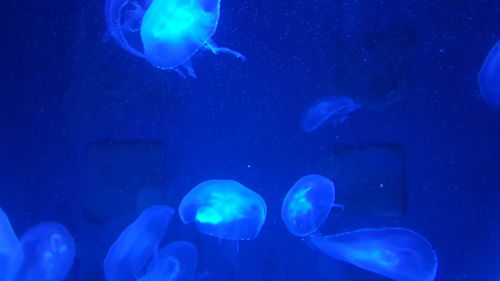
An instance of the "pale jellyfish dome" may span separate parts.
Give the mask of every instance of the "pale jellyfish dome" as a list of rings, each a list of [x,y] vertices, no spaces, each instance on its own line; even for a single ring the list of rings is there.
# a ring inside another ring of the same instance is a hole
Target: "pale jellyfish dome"
[[[61,281],[65,279],[72,267],[75,255],[75,243],[73,238],[67,229],[61,224],[54,222],[43,222],[27,230],[22,237],[21,241],[24,252],[24,262],[17,279],[25,281]]]
[[[147,273],[145,277],[151,278],[151,280],[160,280],[183,281],[192,281],[195,272],[197,260],[197,251],[196,246],[189,242],[185,241],[176,241],[168,244],[159,251],[148,267]]]
[[[259,233],[265,221],[267,210],[265,202],[260,195],[234,180],[209,180],[199,184],[188,193],[183,199],[179,207],[179,213],[181,220],[185,223],[195,222],[199,231],[205,234],[215,236],[222,239],[237,240],[246,240],[255,238]]]
[[[297,181],[287,193],[283,201],[281,212],[282,220],[289,231],[296,236],[306,236],[316,231],[328,216],[335,200],[335,188],[333,183],[329,178],[319,175],[312,174],[304,176]]]
[[[163,239],[174,212],[174,210],[168,206],[160,205],[155,205],[143,211],[136,220],[126,227],[111,246],[104,260],[104,272],[107,281],[125,281],[134,280],[144,269],[148,262],[157,250],[159,244]]]
[[[312,104],[305,108],[300,121],[301,128],[306,132],[310,132],[315,130],[322,126],[327,121],[331,121],[335,125],[347,119],[350,113],[359,109],[361,105],[353,101],[351,98],[343,96],[329,96],[316,100]]]
[[[438,262],[436,253],[429,242],[422,236],[412,230],[401,228],[388,228],[364,229],[329,236],[313,235],[309,236],[310,242],[319,250],[332,258],[350,263],[366,270],[400,281],[431,281],[435,280]]]
[[[482,66],[477,78],[480,89],[480,92],[484,100],[491,106],[497,110],[500,110],[500,41],[497,41],[495,45],[491,49],[488,54]]]
[[[0,207],[0,280],[4,280],[11,281],[16,275],[21,265],[23,258],[23,251],[22,246],[15,233],[13,229],[7,216]]]

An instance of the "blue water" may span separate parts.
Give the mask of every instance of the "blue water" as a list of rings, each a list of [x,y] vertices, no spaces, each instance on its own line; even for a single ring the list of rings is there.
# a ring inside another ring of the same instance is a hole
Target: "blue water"
[[[463,1],[329,1],[221,0],[219,21],[212,40],[246,55],[245,62],[228,54],[214,56],[210,50],[199,50],[190,59],[197,78],[183,78],[174,71],[159,69],[140,57],[132,56],[107,35],[103,1],[25,1],[2,2],[2,78],[0,82],[0,205],[19,240],[30,227],[48,221],[60,223],[68,230],[75,242],[75,259],[66,280],[104,280],[103,261],[110,247],[124,229],[151,205],[166,205],[177,211],[182,198],[199,183],[211,179],[230,179],[241,183],[264,198],[268,214],[258,236],[248,241],[226,240],[199,232],[194,223],[184,225],[176,212],[158,249],[176,240],[191,242],[199,250],[194,279],[212,281],[391,280],[322,253],[306,240],[291,234],[281,220],[281,207],[286,193],[301,176],[320,173],[335,183],[335,203],[345,207],[333,209],[316,233],[328,236],[370,228],[392,227],[409,229],[426,238],[438,257],[437,280],[500,280],[500,179],[497,171],[500,166],[500,113],[490,102],[496,100],[495,87],[488,87],[487,99],[480,92],[477,76],[490,50],[500,40],[500,2],[491,0]],[[362,106],[341,123],[325,124],[313,132],[304,132],[300,126],[300,117],[307,106],[326,96],[347,96]],[[19,253],[9,252],[14,261],[0,260],[0,268],[18,263]],[[11,231],[0,231],[0,242],[13,240]],[[488,72],[488,85],[497,85],[489,77],[496,77]],[[146,272],[139,272],[136,281]]]

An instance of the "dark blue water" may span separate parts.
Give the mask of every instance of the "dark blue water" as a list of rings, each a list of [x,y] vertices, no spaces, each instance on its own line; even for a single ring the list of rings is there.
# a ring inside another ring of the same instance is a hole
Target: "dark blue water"
[[[198,78],[182,78],[173,71],[159,70],[141,58],[131,56],[112,41],[102,42],[106,29],[103,12],[104,1],[3,1],[1,7],[2,28],[0,93],[0,203],[18,236],[39,222],[56,221],[66,226],[76,242],[76,259],[67,280],[104,280],[102,265],[107,251],[120,232],[151,204],[166,204],[176,209],[185,194],[202,181],[212,179],[234,179],[262,195],[267,204],[267,220],[256,240],[235,242],[213,238],[197,231],[193,224],[183,224],[175,214],[163,243],[185,239],[198,247],[197,274],[205,276],[203,280],[279,281],[312,280],[390,280],[324,255],[288,232],[280,217],[281,203],[287,191],[299,178],[312,172],[330,177],[336,185],[336,202],[346,207],[334,210],[320,230],[324,235],[370,227],[406,227],[426,237],[435,249],[439,260],[437,280],[473,280],[496,281],[500,279],[500,175],[500,114],[481,98],[476,77],[489,50],[500,38],[500,1],[304,1],[224,0],[221,5],[221,17],[214,41],[244,54],[248,59],[243,62],[231,56],[199,52],[191,58]],[[342,123],[325,125],[308,134],[299,127],[303,110],[316,99],[334,95],[348,96],[363,106]]]

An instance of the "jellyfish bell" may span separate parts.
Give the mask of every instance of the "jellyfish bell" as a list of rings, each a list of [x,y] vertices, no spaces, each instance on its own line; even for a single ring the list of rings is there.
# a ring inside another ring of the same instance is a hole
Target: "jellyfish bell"
[[[334,205],[335,195],[335,188],[333,183],[329,178],[319,175],[305,175],[297,181],[287,193],[283,201],[281,212],[281,216],[284,223],[288,230],[294,235],[303,237],[315,232],[322,224],[329,214],[331,209]]]
[[[15,233],[13,229],[7,216],[0,207],[0,280],[4,280],[9,281],[13,280],[17,273],[22,263],[23,259],[23,253],[22,246]]]
[[[147,263],[157,250],[159,244],[163,239],[174,212],[169,206],[157,205],[144,210],[135,221],[128,226],[111,246],[104,260],[104,271],[107,281],[127,281],[132,280],[143,271]]]
[[[230,49],[217,46],[211,39],[217,28],[220,15],[220,0],[106,0],[105,14],[109,35],[124,49],[131,54],[145,59],[158,68],[176,70],[180,75],[185,76],[185,70],[189,76],[195,77],[196,75],[191,65],[190,60],[193,55],[200,50],[209,50],[215,54],[227,53],[242,59],[246,59],[240,53]]]
[[[489,52],[479,72],[477,79],[482,97],[488,104],[497,110],[500,110],[500,40],[496,42],[496,43]]]
[[[265,221],[267,210],[265,202],[260,195],[237,182],[233,180],[209,180],[199,184],[188,193],[182,200],[179,207],[179,213],[181,220],[185,223],[195,222],[199,231],[205,234],[215,236],[221,239],[236,240],[247,240],[255,238],[259,233]]]
[[[30,281],[59,281],[64,280],[70,271],[73,265],[75,254],[75,243],[73,238],[67,229],[61,224],[54,222],[43,222],[31,228],[22,236],[21,241],[25,256],[23,265],[18,275],[17,280]]]
[[[435,279],[438,263],[436,254],[431,245],[424,237],[413,231],[401,228],[380,228],[376,229],[363,229],[345,233],[329,236],[314,235],[309,236],[309,241],[319,250],[332,258],[350,263],[366,270],[400,281],[431,281]]]
[[[118,44],[122,48],[132,55],[139,57],[144,58],[142,43],[140,40],[140,29],[144,15],[152,0],[106,0],[105,5],[105,17],[107,28],[106,38],[113,38]]]
[[[331,123],[335,126],[349,118],[349,114],[361,108],[362,106],[351,99],[351,98],[343,96],[328,96],[315,101],[303,111],[300,122],[300,125],[303,130],[307,132],[311,132],[317,129],[327,122]]]
[[[170,243],[161,249],[152,261],[148,268],[146,276],[147,276],[156,280],[188,281],[192,280],[195,272],[197,260],[197,249],[192,243],[185,241],[176,241]]]

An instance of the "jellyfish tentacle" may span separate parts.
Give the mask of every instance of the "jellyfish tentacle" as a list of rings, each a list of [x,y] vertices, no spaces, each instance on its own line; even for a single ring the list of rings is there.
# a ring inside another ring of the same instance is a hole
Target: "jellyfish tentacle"
[[[191,76],[189,77],[195,78],[197,77],[193,67],[190,60],[187,61],[179,65],[178,67],[174,68],[175,72],[183,78],[187,78],[187,76]]]
[[[206,48],[215,54],[226,53],[234,56],[244,61],[245,59],[246,61],[246,57],[240,53],[231,49],[223,47],[218,47],[216,43],[212,40],[209,40],[206,44]]]

